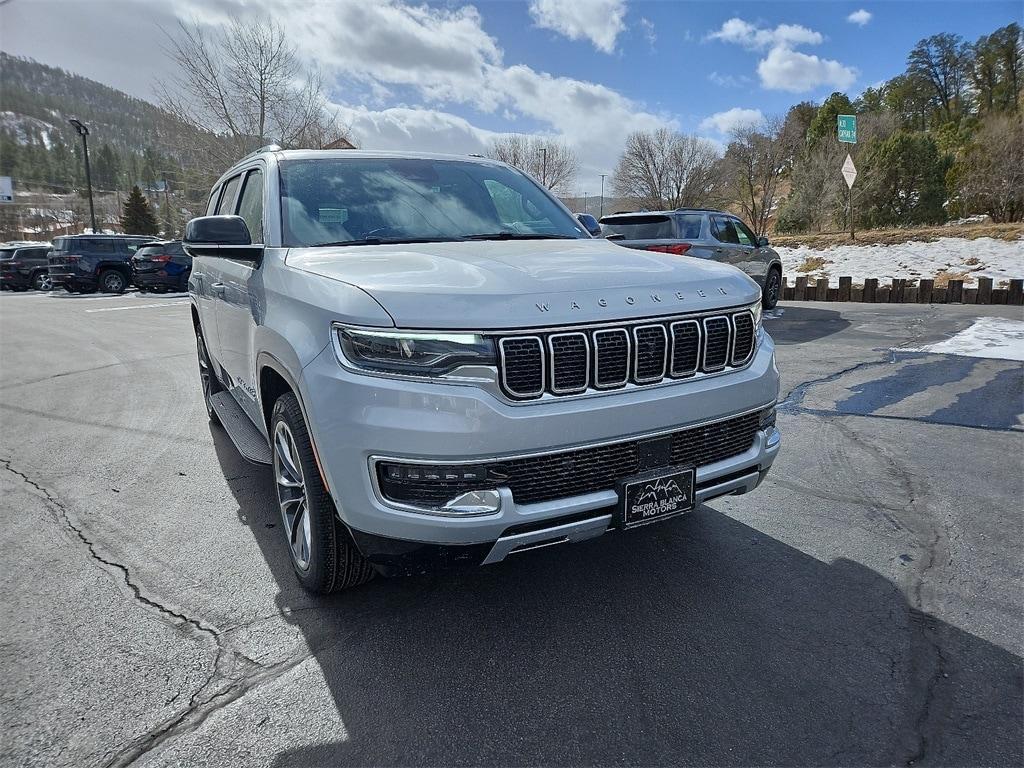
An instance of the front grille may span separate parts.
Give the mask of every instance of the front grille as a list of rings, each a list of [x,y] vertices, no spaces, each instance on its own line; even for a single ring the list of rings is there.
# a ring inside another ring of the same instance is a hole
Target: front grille
[[[754,354],[755,328],[752,313],[743,311],[700,318],[641,322],[622,327],[559,330],[531,335],[506,336],[499,339],[501,381],[504,391],[515,399],[538,398],[546,392],[556,395],[581,393],[589,389],[604,390],[632,384],[654,384],[668,378],[686,378],[699,372],[712,373],[746,365]]]
[[[393,501],[424,506],[440,506],[464,491],[508,486],[517,504],[531,504],[612,489],[619,481],[649,470],[672,466],[704,466],[736,456],[750,449],[754,442],[762,412],[753,412],[741,416],[706,425],[679,430],[656,438],[644,438],[538,456],[484,463],[469,467],[458,465],[448,469],[423,465],[411,472],[393,472],[396,478],[389,477],[383,463],[377,465],[379,487],[386,498]]]

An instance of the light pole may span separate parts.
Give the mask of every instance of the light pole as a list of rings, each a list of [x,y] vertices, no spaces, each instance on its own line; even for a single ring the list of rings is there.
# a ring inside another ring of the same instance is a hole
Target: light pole
[[[93,233],[98,234],[94,208],[93,197],[91,182],[91,174],[88,149],[87,138],[89,131],[86,125],[76,118],[72,118],[68,121],[76,130],[81,137],[83,142],[85,169],[90,211],[90,215]]]
[[[600,174],[601,183],[601,187],[600,204],[599,209],[600,211],[598,219],[603,218],[604,185],[607,174]]]

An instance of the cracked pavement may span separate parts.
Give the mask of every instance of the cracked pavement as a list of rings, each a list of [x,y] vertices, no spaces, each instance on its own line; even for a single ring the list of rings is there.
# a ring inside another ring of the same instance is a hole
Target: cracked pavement
[[[713,501],[683,519],[570,547],[538,551],[479,571],[375,582],[327,600],[304,595],[292,576],[267,473],[242,461],[219,428],[207,424],[199,392],[187,306],[177,304],[86,315],[86,306],[132,306],[132,296],[80,300],[32,294],[0,295],[0,492],[3,502],[0,766],[260,766],[558,764],[1020,765],[1024,760],[1022,669],[1023,432],[1019,429],[1023,364],[903,351],[956,334],[980,314],[1021,319],[1020,307],[788,304],[768,322],[783,375],[783,453],[757,493]]]

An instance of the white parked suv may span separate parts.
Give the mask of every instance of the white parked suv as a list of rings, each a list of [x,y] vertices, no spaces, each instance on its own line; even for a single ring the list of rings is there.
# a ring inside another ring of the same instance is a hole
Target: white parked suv
[[[272,146],[243,159],[217,181],[206,216],[188,222],[184,246],[194,259],[189,283],[203,389],[210,417],[219,420],[246,459],[272,465],[284,530],[297,577],[311,591],[324,592],[361,583],[375,573],[419,573],[429,564],[488,564],[539,547],[569,543],[674,517],[713,497],[752,491],[763,480],[780,448],[774,408],[779,389],[773,342],[762,327],[760,286],[732,266],[672,254],[628,249],[591,236],[564,206],[532,178],[500,162],[466,157],[339,151],[282,151]]]

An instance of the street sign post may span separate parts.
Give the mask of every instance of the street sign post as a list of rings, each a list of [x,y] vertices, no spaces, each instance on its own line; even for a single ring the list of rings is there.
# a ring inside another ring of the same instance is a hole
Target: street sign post
[[[850,224],[850,229],[851,239],[855,239],[854,222],[852,204],[852,187],[857,177],[857,171],[851,156],[848,154],[842,167],[841,172],[847,184],[849,192],[848,205],[848,216]]]
[[[837,115],[837,124],[838,140],[843,143],[857,143],[857,123],[856,115]]]

